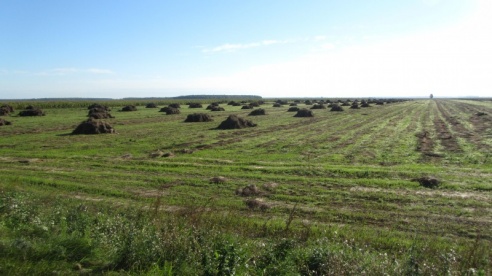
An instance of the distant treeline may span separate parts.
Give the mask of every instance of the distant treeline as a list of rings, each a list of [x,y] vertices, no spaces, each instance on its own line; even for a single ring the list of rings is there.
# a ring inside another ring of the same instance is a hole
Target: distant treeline
[[[261,96],[253,95],[184,95],[186,96],[182,96],[172,97],[175,99],[191,99],[189,100],[199,99],[197,100],[203,99],[208,100],[206,99],[211,99],[232,100],[250,100],[254,99],[255,100],[262,99],[262,97]]]
[[[177,103],[184,104],[188,102],[199,102],[203,103],[220,102],[224,102],[232,100],[254,100],[263,99],[259,96],[245,95],[191,95],[187,96],[154,98],[125,98],[121,99],[99,98],[53,98],[33,99],[11,100],[0,100],[0,106],[4,104],[9,104],[16,110],[20,110],[30,105],[40,108],[86,108],[91,104],[96,103],[111,107],[117,107],[129,105],[142,106],[146,105],[148,103],[154,103],[157,105],[164,106],[173,103]]]

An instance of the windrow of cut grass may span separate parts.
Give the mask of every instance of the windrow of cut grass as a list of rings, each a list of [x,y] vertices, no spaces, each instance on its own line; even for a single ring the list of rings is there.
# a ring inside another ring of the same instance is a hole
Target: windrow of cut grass
[[[5,234],[0,236],[0,247],[7,250],[0,272],[23,273],[18,266],[37,267],[36,262],[48,270],[57,264],[72,272],[87,268],[94,272],[125,271],[137,274],[170,271],[176,274],[218,273],[228,266],[239,274],[285,274],[289,271],[305,274],[387,273],[458,274],[476,272],[490,273],[490,247],[492,240],[492,169],[491,150],[467,139],[452,122],[459,122],[485,145],[489,143],[488,128],[477,128],[471,123],[469,110],[490,110],[492,104],[445,100],[416,100],[335,112],[315,109],[313,118],[295,118],[286,106],[278,108],[269,103],[262,105],[268,115],[248,117],[259,126],[240,130],[216,130],[217,126],[232,113],[246,118],[250,111],[223,104],[225,111],[217,112],[181,106],[181,114],[167,115],[155,109],[139,108],[133,112],[112,112],[115,118],[106,120],[116,129],[117,134],[93,135],[69,135],[76,125],[87,118],[87,109],[80,106],[46,109],[46,116],[33,118],[11,117],[13,125],[0,128],[0,190],[3,194],[0,209]],[[75,211],[78,206],[89,206],[83,214],[88,219],[82,231],[72,235],[63,232],[63,222],[47,227],[48,211],[54,208],[64,214]],[[16,205],[29,211],[15,227],[28,227],[35,235],[23,236],[20,230],[6,225],[14,211],[9,202],[14,199],[22,203]],[[140,221],[104,240],[101,222],[122,225],[136,218]],[[48,241],[30,217],[34,211],[46,227],[61,235]],[[81,246],[91,250],[75,258],[67,252],[66,240],[73,239]],[[212,114],[213,122],[185,123],[186,115],[196,112]],[[32,255],[21,258],[14,244],[16,239],[34,246]],[[460,151],[449,150],[439,133],[444,130],[460,144]],[[437,178],[441,183],[437,189],[424,188],[416,179],[429,176]],[[237,195],[235,191],[248,185],[256,185],[260,193],[250,197]],[[266,208],[252,209],[244,202],[257,199]],[[428,151],[421,151],[421,132],[427,132]],[[36,247],[38,241],[44,241],[61,252]],[[50,252],[58,257],[43,259],[40,252]],[[153,157],[157,151],[170,154],[165,157]],[[124,240],[129,233],[134,233],[136,240]],[[220,176],[226,180],[215,183],[210,179]],[[176,231],[167,236],[158,231]],[[106,250],[112,253],[105,257],[99,255]],[[166,254],[166,250],[177,253],[176,257]],[[94,262],[99,257],[105,262]]]

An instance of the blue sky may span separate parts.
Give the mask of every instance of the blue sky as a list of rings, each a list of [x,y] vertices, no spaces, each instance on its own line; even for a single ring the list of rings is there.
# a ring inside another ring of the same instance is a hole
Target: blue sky
[[[295,1],[290,0],[142,1],[87,1],[48,0],[44,1],[2,0],[0,5],[0,98],[93,97],[163,97],[192,94],[252,94],[267,97],[402,97],[428,96],[431,92],[438,96],[492,96],[492,5],[486,0],[417,0],[339,1],[317,0]]]

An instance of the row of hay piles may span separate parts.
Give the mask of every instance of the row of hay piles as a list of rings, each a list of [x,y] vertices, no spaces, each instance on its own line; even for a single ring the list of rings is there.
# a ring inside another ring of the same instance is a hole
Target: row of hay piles
[[[0,126],[9,125],[13,124],[12,123],[1,118],[0,119]]]
[[[45,116],[45,113],[40,109],[36,107],[30,105],[25,108],[25,110],[21,111],[19,114],[19,116]]]
[[[96,134],[111,133],[115,133],[115,131],[113,127],[109,124],[105,122],[96,120],[91,118],[87,119],[89,120],[84,121],[77,126],[75,130],[71,133],[75,135],[80,134]]]

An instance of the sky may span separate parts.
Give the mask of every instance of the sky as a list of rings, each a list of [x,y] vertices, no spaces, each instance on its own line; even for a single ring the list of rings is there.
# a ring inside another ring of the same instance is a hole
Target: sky
[[[294,97],[427,97],[432,93],[436,97],[492,97],[492,1],[488,0],[273,0],[181,0],[177,1],[89,0],[0,0],[0,99],[73,98],[167,97],[203,94],[258,95],[271,98]]]

